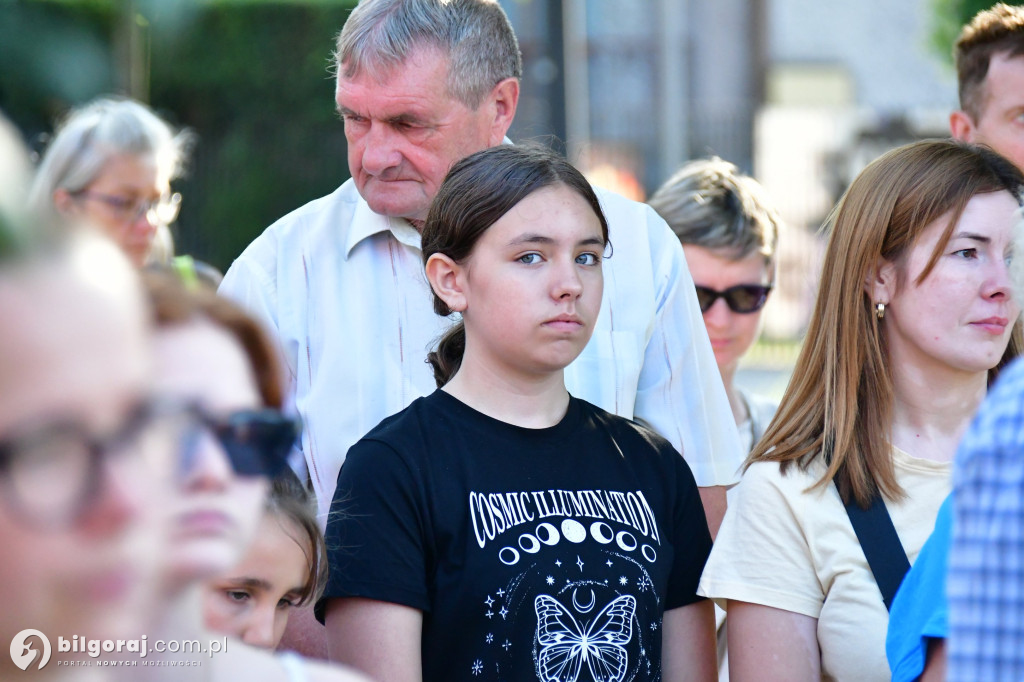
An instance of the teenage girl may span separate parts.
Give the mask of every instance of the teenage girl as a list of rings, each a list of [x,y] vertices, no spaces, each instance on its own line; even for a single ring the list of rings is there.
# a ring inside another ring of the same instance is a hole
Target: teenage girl
[[[695,595],[696,585],[711,544],[695,481],[680,454],[653,432],[567,394],[562,373],[586,345],[602,306],[602,259],[609,248],[605,218],[593,190],[577,169],[550,151],[506,145],[476,153],[453,166],[432,205],[422,235],[426,273],[438,315],[460,314],[462,319],[430,356],[440,389],[384,421],[350,449],[340,475],[327,530],[330,573],[324,608],[331,656],[387,680],[697,680],[715,676],[712,606]]]

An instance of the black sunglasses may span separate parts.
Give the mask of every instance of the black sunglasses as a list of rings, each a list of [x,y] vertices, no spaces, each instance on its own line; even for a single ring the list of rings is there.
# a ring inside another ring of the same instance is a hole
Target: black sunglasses
[[[706,287],[695,285],[696,292],[701,312],[706,313],[713,305],[718,298],[723,298],[730,309],[735,313],[744,314],[752,313],[761,309],[765,304],[772,287],[760,285],[742,284],[727,288],[725,291],[719,291]]]
[[[215,437],[227,454],[234,472],[240,476],[266,476],[272,478],[287,468],[287,458],[301,431],[301,425],[298,419],[287,416],[275,409],[240,410],[223,416],[212,415],[200,407],[193,407],[193,414],[199,426]],[[183,450],[182,471],[187,473],[195,463],[199,433],[198,429]]]

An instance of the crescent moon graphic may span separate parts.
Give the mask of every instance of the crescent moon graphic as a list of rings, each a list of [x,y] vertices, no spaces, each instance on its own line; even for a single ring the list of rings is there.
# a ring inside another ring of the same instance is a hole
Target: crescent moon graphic
[[[609,544],[615,537],[610,526],[607,523],[600,521],[592,523],[591,528],[591,536],[597,541],[602,544]],[[605,533],[605,529],[607,529],[607,534]]]
[[[589,604],[585,606],[581,606],[578,602],[577,597],[577,592],[574,588],[572,601],[575,608],[580,614],[585,614],[591,611],[594,607],[596,603],[596,596],[592,588],[591,590],[591,598]]]

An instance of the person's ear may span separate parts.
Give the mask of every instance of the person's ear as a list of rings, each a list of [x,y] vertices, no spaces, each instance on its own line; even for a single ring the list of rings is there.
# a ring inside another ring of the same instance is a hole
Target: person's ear
[[[484,105],[489,106],[491,113],[489,143],[491,147],[501,144],[514,118],[517,108],[520,91],[519,81],[514,77],[510,77],[501,81],[493,88]]]
[[[465,290],[465,268],[443,253],[434,253],[428,259],[425,265],[426,276],[434,293],[454,312],[464,312],[467,308]]]
[[[894,263],[880,258],[876,265],[870,270],[865,280],[865,291],[873,306],[881,303],[888,305],[896,295],[898,275],[898,269]]]
[[[975,125],[970,115],[966,112],[962,110],[955,110],[950,115],[950,127],[951,137],[957,140],[970,143],[974,142],[974,137]]]

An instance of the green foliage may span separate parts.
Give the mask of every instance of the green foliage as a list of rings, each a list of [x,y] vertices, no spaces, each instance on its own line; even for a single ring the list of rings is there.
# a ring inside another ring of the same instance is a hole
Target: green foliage
[[[333,86],[328,67],[335,37],[356,0],[263,1],[245,0],[0,0],[0,106],[29,137],[51,129],[56,116],[70,107],[114,90],[125,68],[124,55],[114,47],[126,8],[135,8],[149,68],[149,103],[171,122],[194,130],[198,139],[188,175],[175,186],[185,196],[176,234],[178,249],[224,269],[254,237],[280,216],[312,199],[332,191],[348,177],[344,131],[334,111]]]
[[[348,8],[337,4],[219,3],[207,7],[192,20],[187,31],[163,33],[154,20],[152,47],[152,104],[171,111],[200,134],[193,171],[182,186],[188,200],[179,223],[179,250],[190,252],[223,268],[272,221],[306,202],[333,190],[348,176],[343,129],[334,110],[333,85],[327,70],[335,36],[347,15]]]
[[[54,118],[72,102],[82,101],[113,88],[115,76],[111,57],[112,11],[99,1],[81,3],[0,1],[0,107],[30,138],[49,129]]]
[[[930,42],[933,49],[937,54],[942,56],[947,64],[953,65],[952,48],[963,26],[971,21],[978,12],[988,9],[997,3],[992,0],[930,0],[933,14],[932,28]],[[1014,5],[1024,5],[1024,0],[1003,0],[1005,4]]]

